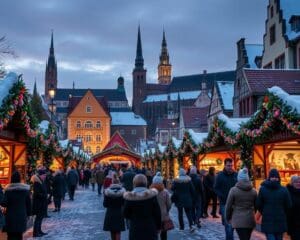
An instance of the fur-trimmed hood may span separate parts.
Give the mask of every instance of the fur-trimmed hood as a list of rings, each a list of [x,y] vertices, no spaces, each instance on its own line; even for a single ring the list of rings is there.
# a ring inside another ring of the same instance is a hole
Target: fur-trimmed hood
[[[191,181],[191,178],[189,176],[185,175],[186,176],[179,176],[179,177],[174,179],[174,182],[179,183],[186,183]]]
[[[126,190],[119,184],[111,184],[110,187],[105,190],[105,195],[109,197],[120,197],[124,195],[122,194],[124,194]]]
[[[39,176],[35,174],[35,175],[32,176],[30,180],[32,183],[38,182],[38,183],[42,184],[42,181]]]
[[[4,191],[11,191],[15,190],[20,191],[26,191],[24,190],[28,191],[30,190],[30,186],[28,184],[18,183],[12,183],[8,184],[5,188]]]
[[[129,192],[125,192],[123,196],[125,200],[134,201],[140,201],[149,199],[155,197],[153,196],[157,196],[158,192],[157,190],[153,188],[154,189],[148,189],[145,187],[137,187],[132,190],[134,191]]]

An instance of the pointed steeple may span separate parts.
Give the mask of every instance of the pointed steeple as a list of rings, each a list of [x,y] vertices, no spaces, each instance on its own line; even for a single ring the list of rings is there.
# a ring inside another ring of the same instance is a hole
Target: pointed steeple
[[[33,92],[33,96],[36,96],[37,94],[37,88],[36,83],[36,79],[35,79]]]
[[[51,42],[49,50],[49,54],[48,58],[47,67],[52,68],[56,68],[56,62],[54,52],[54,44],[53,35],[53,31],[52,29],[51,38]]]
[[[144,65],[144,61],[142,51],[141,35],[140,32],[140,24],[138,27],[138,33],[137,44],[136,55],[135,64],[135,68],[138,68],[143,69]]]
[[[50,51],[50,55],[54,55],[54,49],[53,36],[53,29],[51,35],[51,40]]]
[[[159,84],[170,84],[171,80],[171,71],[172,66],[169,61],[169,54],[168,52],[166,39],[165,35],[165,31],[163,29],[163,36],[161,48],[161,51],[159,59],[160,59],[158,67],[158,80]]]

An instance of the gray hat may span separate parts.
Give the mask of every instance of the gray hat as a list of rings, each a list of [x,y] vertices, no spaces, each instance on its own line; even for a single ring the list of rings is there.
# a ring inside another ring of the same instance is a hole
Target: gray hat
[[[242,168],[244,169],[240,169],[238,173],[237,180],[240,181],[247,181],[251,180],[249,178],[248,169],[246,168]]]
[[[157,172],[155,176],[153,178],[152,183],[157,184],[163,183],[163,177],[161,176],[161,172]]]
[[[179,176],[185,176],[186,175],[186,171],[182,168],[180,168],[179,172]]]

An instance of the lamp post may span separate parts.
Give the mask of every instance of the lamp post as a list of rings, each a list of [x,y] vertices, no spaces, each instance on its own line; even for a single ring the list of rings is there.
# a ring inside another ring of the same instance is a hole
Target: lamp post
[[[51,113],[50,118],[50,122],[52,122],[53,116],[55,110],[54,101],[55,94],[56,92],[54,88],[49,89],[49,93],[48,91],[51,101],[50,107],[49,109]]]

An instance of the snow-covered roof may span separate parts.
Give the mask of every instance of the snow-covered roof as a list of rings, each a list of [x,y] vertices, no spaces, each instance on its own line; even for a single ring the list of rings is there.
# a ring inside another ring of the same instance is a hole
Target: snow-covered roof
[[[175,92],[168,94],[164,94],[148,95],[144,101],[143,101],[144,103],[149,102],[167,101],[168,99],[168,95],[170,95],[170,99],[171,101],[175,101],[178,100],[178,94],[181,100],[182,99],[196,99],[199,95],[202,92],[198,90],[199,91],[191,91],[179,92]]]
[[[182,143],[182,140],[179,140],[174,137],[172,137],[172,141],[176,149],[179,149]]]
[[[261,44],[245,44],[245,46],[247,53],[248,58],[248,62],[250,66],[250,68],[257,68],[257,65],[255,63],[255,58],[258,56],[262,56],[263,49],[263,45]]]
[[[147,125],[146,121],[140,116],[135,114],[132,112],[110,112],[112,119],[111,125],[138,125],[142,126]]]
[[[62,148],[65,149],[68,147],[69,141],[70,140],[67,139],[63,140],[59,140],[59,143]]]
[[[188,133],[189,133],[192,139],[195,143],[197,145],[201,144],[206,137],[207,139],[208,134],[207,132],[203,133],[198,133],[191,129],[188,129]]]
[[[39,128],[42,133],[45,134],[49,126],[49,121],[45,120],[41,121],[39,124]]]
[[[234,132],[238,132],[242,124],[248,121],[250,119],[248,118],[230,118],[224,114],[219,114],[218,117],[221,120],[225,122],[225,126],[229,129]]]
[[[161,153],[165,153],[164,152],[166,148],[166,146],[161,145],[163,144],[158,144],[158,148]]]
[[[273,86],[273,87],[268,89],[268,91],[272,93],[283,100],[284,102],[285,103],[293,108],[300,114],[300,95],[290,95],[283,90],[279,87],[277,86]]]
[[[10,72],[2,79],[0,79],[0,105],[2,105],[2,102],[5,97],[9,94],[9,90],[12,88],[13,84],[17,82],[18,81],[18,77],[16,73],[12,72]]]
[[[224,109],[228,110],[232,110],[233,108],[233,104],[234,86],[234,82],[232,81],[217,81],[218,88],[223,102],[223,105]]]
[[[295,33],[297,32],[292,31],[291,26],[291,25],[289,22],[290,19],[293,15],[298,16],[300,15],[300,1],[298,0],[281,0],[280,3],[280,7],[283,13],[283,17],[286,21],[286,35],[287,35],[289,40],[292,40],[300,36],[300,32]]]

